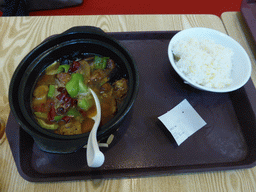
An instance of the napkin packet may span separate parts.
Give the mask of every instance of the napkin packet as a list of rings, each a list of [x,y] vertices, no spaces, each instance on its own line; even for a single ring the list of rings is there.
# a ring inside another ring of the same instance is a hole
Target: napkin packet
[[[187,100],[185,99],[179,104],[175,107],[166,113],[158,117],[158,119],[162,122],[172,135],[174,138],[177,144],[178,145],[182,144],[185,140],[196,132],[204,126],[206,125],[206,123],[200,116]]]

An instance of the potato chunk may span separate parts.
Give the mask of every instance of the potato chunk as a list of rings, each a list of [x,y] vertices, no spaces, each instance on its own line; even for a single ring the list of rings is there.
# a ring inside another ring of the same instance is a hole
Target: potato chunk
[[[47,99],[47,96],[49,89],[47,85],[41,85],[37,87],[36,88],[33,93],[34,98],[33,100],[33,104],[35,105],[39,105],[43,103],[46,103]]]

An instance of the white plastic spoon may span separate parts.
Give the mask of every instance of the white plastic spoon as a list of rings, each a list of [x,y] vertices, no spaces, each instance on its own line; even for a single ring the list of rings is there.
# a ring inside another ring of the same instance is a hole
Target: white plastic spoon
[[[90,89],[95,101],[97,112],[94,125],[89,135],[87,146],[87,163],[89,167],[91,167],[96,168],[101,166],[104,162],[105,158],[103,153],[99,150],[99,146],[97,140],[97,131],[100,123],[101,117],[101,109],[99,100],[95,92],[91,89]]]

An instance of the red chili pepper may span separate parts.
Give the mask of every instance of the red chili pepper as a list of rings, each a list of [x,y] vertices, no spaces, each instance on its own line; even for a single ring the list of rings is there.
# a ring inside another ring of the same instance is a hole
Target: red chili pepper
[[[55,97],[60,101],[63,102],[63,106],[66,108],[72,107],[77,105],[77,100],[70,97],[66,89],[61,87],[57,89],[59,90],[57,91],[61,92],[60,94]]]
[[[63,120],[67,123],[70,122],[71,118],[72,117],[66,116],[65,116],[61,119]]]
[[[53,101],[51,104],[50,102],[51,107],[49,112],[48,115],[48,120],[50,121],[54,121],[54,117],[56,116],[56,113]]]
[[[69,103],[71,101],[71,97],[67,96],[66,97],[65,95],[64,100],[65,103]]]
[[[60,87],[56,90],[62,93],[66,92],[66,89],[64,87]]]
[[[71,106],[70,102],[66,103],[65,102],[64,107],[66,108],[67,112]]]
[[[74,72],[79,69],[80,65],[81,64],[77,61],[73,61],[73,62],[69,70],[69,72],[73,73]]]
[[[62,93],[61,93],[55,97],[60,101],[64,99],[63,98],[66,96]]]
[[[64,103],[67,97],[70,97],[68,94],[67,90],[65,88],[61,87],[57,89],[59,90],[58,91],[61,93],[55,97],[60,101],[64,100],[63,101]]]
[[[72,98],[71,99],[71,107],[74,107],[75,106],[76,108],[77,104],[77,100]]]

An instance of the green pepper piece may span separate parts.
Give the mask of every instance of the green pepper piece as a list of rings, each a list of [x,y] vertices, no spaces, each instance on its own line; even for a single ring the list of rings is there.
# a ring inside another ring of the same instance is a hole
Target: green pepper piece
[[[94,62],[93,65],[93,69],[105,69],[107,64],[107,59],[108,61],[109,57],[103,57],[95,56]]]
[[[62,115],[58,115],[60,116],[55,116],[54,119],[54,121],[58,122],[59,121],[65,116]]]
[[[84,99],[80,99],[82,100],[78,100],[78,106],[82,109],[86,111],[92,106],[91,102],[88,101],[90,100]]]
[[[58,68],[57,73],[60,73],[64,71],[66,73],[67,73],[70,67],[70,65],[66,64],[62,65],[61,64]]]
[[[78,94],[79,90],[79,80],[73,76],[76,74],[72,74],[71,77],[70,81],[66,83],[66,86],[65,87],[70,96],[73,98]]]
[[[88,85],[87,87],[84,83],[84,78],[81,79],[83,80],[79,80],[79,93],[85,93],[89,92]],[[80,75],[83,77],[81,73]]]
[[[53,85],[49,85],[49,89],[48,94],[47,96],[51,98],[54,97],[55,91],[55,86]]]
[[[44,120],[40,119],[37,119],[40,126],[43,128],[50,130],[54,130],[58,129],[59,125],[55,123],[51,124],[47,124]]]
[[[47,113],[39,112],[34,112],[34,114],[37,118],[46,119],[47,119]]]
[[[80,116],[81,115],[79,111],[78,111],[74,108],[73,108],[69,109],[69,111],[67,112],[67,116],[76,117]]]
[[[82,74],[77,73],[73,73],[71,76],[71,77],[70,81],[66,84],[66,87],[65,85],[67,91],[72,98],[73,98],[79,94],[80,93],[86,93],[88,92],[88,88],[84,83],[84,79]]]
[[[93,97],[92,99],[91,95],[88,95],[84,97],[80,97],[78,100],[78,103],[77,104],[79,107],[85,111],[87,111],[91,106],[92,108],[93,102]]]

